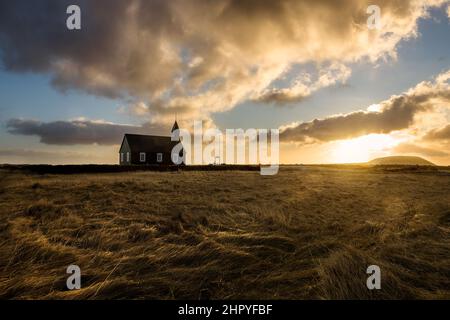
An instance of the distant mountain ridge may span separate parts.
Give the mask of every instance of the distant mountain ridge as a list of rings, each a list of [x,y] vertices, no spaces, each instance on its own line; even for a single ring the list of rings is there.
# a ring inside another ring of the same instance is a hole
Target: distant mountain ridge
[[[434,166],[435,164],[423,158],[415,156],[391,156],[387,157],[383,157],[374,159],[368,162],[368,164],[375,165],[417,165],[430,166]]]

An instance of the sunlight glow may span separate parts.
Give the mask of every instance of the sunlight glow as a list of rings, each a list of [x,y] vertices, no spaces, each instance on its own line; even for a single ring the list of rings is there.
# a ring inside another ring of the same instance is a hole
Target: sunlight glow
[[[401,141],[389,135],[383,134],[372,134],[353,139],[344,140],[337,143],[333,149],[332,154],[332,162],[337,163],[348,163],[367,162],[373,158],[388,154],[389,149],[394,147],[401,142]]]
[[[367,111],[372,112],[380,112],[381,110],[382,109],[380,104],[374,104],[370,105],[367,109]]]

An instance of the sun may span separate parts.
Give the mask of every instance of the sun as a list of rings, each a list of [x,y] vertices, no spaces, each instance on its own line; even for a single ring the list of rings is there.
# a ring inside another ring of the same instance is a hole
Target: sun
[[[384,134],[372,134],[353,139],[345,140],[337,142],[332,151],[332,162],[337,163],[349,163],[366,162],[377,156],[386,155],[387,151],[401,142],[392,136]]]

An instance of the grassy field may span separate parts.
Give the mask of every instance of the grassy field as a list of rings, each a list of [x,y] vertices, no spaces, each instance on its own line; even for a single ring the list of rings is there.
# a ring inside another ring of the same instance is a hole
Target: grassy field
[[[0,170],[0,298],[6,299],[225,299],[357,299],[450,298],[450,170],[443,168],[433,170],[369,168],[346,166],[293,166],[281,168],[277,176],[261,176],[256,172],[235,171],[213,172],[147,172],[59,175],[39,175],[16,171]],[[66,267],[71,264],[79,265],[82,273],[82,289],[71,291],[66,290]],[[366,268],[372,264],[381,266],[381,290],[368,290],[366,286]]]

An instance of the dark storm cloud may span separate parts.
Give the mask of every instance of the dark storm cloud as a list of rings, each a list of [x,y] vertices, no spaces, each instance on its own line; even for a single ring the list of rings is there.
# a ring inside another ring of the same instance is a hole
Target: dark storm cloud
[[[12,119],[7,122],[8,132],[12,134],[35,136],[39,137],[42,143],[53,145],[97,144],[102,145],[116,145],[120,144],[125,133],[144,134],[152,133],[155,134],[168,133],[168,128],[155,127],[150,124],[145,124],[141,126],[134,126],[84,120],[46,122],[41,122],[33,120]]]
[[[112,97],[116,97],[125,94],[139,94],[149,89],[156,90],[163,88],[173,77],[173,69],[177,62],[166,57],[163,50],[158,50],[160,37],[175,32],[176,28],[171,26],[171,18],[165,1],[144,1],[139,3],[137,20],[130,21],[134,1],[109,0],[105,1],[93,0],[29,1],[20,0],[11,2],[3,1],[0,5],[0,36],[2,40],[0,47],[5,68],[11,71],[49,72],[54,76],[52,83],[62,90],[77,88],[96,94]],[[72,4],[79,5],[82,9],[82,29],[70,32],[66,27],[66,8]],[[131,23],[142,27],[150,36],[143,41],[138,40],[139,35],[126,34]],[[151,63],[155,63],[157,67],[151,68]]]
[[[401,40],[415,35],[418,18],[425,16],[427,8],[442,4],[444,0],[425,1],[393,0],[379,0],[377,4],[383,8],[384,26],[382,32],[372,32],[366,27],[368,0],[329,1],[325,0],[280,0],[218,0],[212,1],[188,0],[40,0],[0,1],[0,50],[3,67],[8,71],[46,73],[51,75],[53,85],[61,90],[78,89],[94,94],[112,97],[131,97],[148,103],[152,109],[154,100],[163,99],[167,108],[189,105],[186,110],[191,116],[198,115],[191,109],[200,110],[203,115],[229,110],[246,99],[257,99],[282,102],[302,99],[305,95],[290,88],[280,91],[269,86],[293,65],[312,62],[336,61],[344,64],[367,58],[373,61],[385,55],[395,55],[396,46]],[[82,14],[81,30],[69,31],[66,27],[66,7],[73,4],[80,5]],[[221,85],[209,85],[219,79]],[[266,92],[275,93],[264,98]]]

